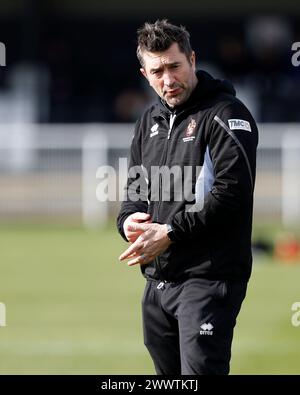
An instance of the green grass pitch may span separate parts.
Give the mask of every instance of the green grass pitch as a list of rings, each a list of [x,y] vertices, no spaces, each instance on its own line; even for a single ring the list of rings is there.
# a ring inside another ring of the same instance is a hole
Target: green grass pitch
[[[153,365],[143,344],[140,303],[144,282],[138,267],[130,268],[118,261],[118,256],[126,246],[112,226],[102,231],[87,231],[80,229],[38,227],[1,227],[0,232],[1,247],[0,302],[5,303],[7,327],[0,327],[0,374],[154,374]],[[291,325],[291,305],[300,299],[300,265],[288,266],[270,261],[263,262],[259,259],[255,264],[247,296],[236,326],[232,353],[231,374],[300,374],[300,328]]]

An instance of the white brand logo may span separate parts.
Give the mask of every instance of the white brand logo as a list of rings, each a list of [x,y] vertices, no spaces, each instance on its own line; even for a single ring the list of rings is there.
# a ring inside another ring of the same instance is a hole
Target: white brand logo
[[[230,129],[233,130],[237,129],[241,130],[245,130],[251,132],[251,127],[249,122],[244,120],[238,119],[229,119],[228,121]]]
[[[200,335],[213,335],[213,330],[212,332],[213,326],[211,323],[205,323],[200,326],[201,330],[200,331]]]
[[[155,124],[151,127],[151,132],[150,137],[152,137],[158,134],[158,129],[159,125],[157,123]]]

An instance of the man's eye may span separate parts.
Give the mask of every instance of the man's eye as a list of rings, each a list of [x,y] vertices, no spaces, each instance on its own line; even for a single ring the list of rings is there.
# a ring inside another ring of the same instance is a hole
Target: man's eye
[[[152,74],[154,77],[158,79],[161,78],[162,74],[162,72],[160,71],[154,71]]]

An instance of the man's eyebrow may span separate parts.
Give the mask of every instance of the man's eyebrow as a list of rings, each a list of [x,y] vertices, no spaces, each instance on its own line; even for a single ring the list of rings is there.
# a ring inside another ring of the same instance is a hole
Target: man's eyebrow
[[[150,72],[159,71],[163,68],[160,66],[158,67],[154,67],[150,69]]]
[[[178,61],[174,62],[168,63],[164,63],[164,66],[170,67],[175,66],[180,64],[180,62]],[[163,69],[163,66],[158,66],[160,67],[154,67],[150,69],[150,72],[159,71]]]

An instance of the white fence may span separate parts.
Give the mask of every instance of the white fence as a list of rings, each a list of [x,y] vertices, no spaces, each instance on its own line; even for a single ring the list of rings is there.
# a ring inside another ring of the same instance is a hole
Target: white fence
[[[119,200],[126,177],[126,168],[124,160],[119,167],[119,157],[127,157],[132,135],[133,125],[124,124],[46,125],[23,125],[0,125],[0,216],[4,222],[24,220],[49,222],[56,221],[63,223],[70,222],[78,223],[83,222],[86,226],[93,227],[105,223],[109,218],[117,213],[120,204]],[[294,124],[259,124],[260,140],[258,152],[254,215],[259,220],[273,219],[282,221],[287,225],[300,222],[300,125]],[[120,180],[109,186],[117,197],[115,202],[103,200],[96,192],[102,175],[96,170],[107,165],[116,170],[116,178]]]

